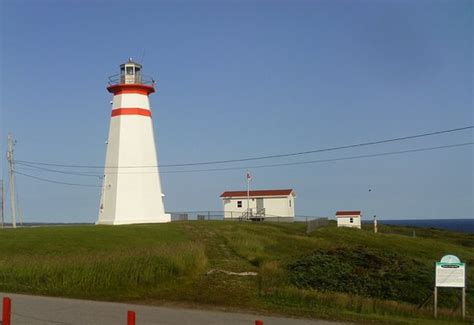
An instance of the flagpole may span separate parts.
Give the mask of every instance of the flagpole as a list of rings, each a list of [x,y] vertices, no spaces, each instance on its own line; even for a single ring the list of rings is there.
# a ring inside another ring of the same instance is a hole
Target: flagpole
[[[246,174],[247,184],[247,217],[250,217],[250,208],[249,204],[250,200],[250,175],[248,169],[247,172],[247,176]]]

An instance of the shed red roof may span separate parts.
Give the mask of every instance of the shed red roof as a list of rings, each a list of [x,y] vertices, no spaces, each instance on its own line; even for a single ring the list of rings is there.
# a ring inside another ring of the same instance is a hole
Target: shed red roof
[[[253,190],[249,192],[249,196],[251,197],[272,196],[283,196],[290,195],[293,191],[293,189],[279,189],[275,190]],[[247,197],[247,191],[226,191],[219,196],[221,197]]]
[[[361,211],[337,211],[336,213],[336,217],[340,217],[355,216],[359,216],[361,215]]]

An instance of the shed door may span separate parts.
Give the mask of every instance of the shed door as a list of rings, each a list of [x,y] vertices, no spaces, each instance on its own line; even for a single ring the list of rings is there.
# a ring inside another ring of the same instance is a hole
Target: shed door
[[[259,211],[264,208],[264,199],[262,198],[257,198],[256,201],[256,205],[257,211]]]

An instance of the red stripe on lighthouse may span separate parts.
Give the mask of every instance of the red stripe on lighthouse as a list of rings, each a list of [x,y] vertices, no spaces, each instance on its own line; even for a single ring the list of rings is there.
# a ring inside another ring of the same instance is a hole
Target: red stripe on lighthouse
[[[149,90],[145,89],[125,89],[121,90],[114,92],[114,95],[130,94],[134,94],[147,95],[149,94]]]
[[[123,115],[138,115],[151,117],[151,111],[147,109],[137,108],[121,108],[117,109],[113,109],[111,115],[113,117]]]
[[[107,86],[107,90],[115,95],[126,94],[139,94],[148,95],[156,91],[153,85],[135,84],[115,84],[117,85],[112,85],[108,87]]]

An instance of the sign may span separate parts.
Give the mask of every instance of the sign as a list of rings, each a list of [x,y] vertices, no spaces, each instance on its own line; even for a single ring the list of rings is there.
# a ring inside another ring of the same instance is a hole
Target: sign
[[[436,263],[434,295],[434,317],[437,318],[438,291],[438,287],[447,287],[462,288],[462,305],[461,309],[462,319],[465,320],[466,309],[466,305],[465,301],[466,296],[465,275],[465,263],[461,263],[460,259],[453,255],[446,255],[440,260],[442,261]]]
[[[435,287],[452,287],[465,288],[465,263],[461,263],[459,259],[453,255],[445,255],[441,260],[441,261],[436,263],[436,276]]]
[[[446,255],[442,257],[440,262],[443,263],[461,263],[460,259],[457,256],[453,255]]]

